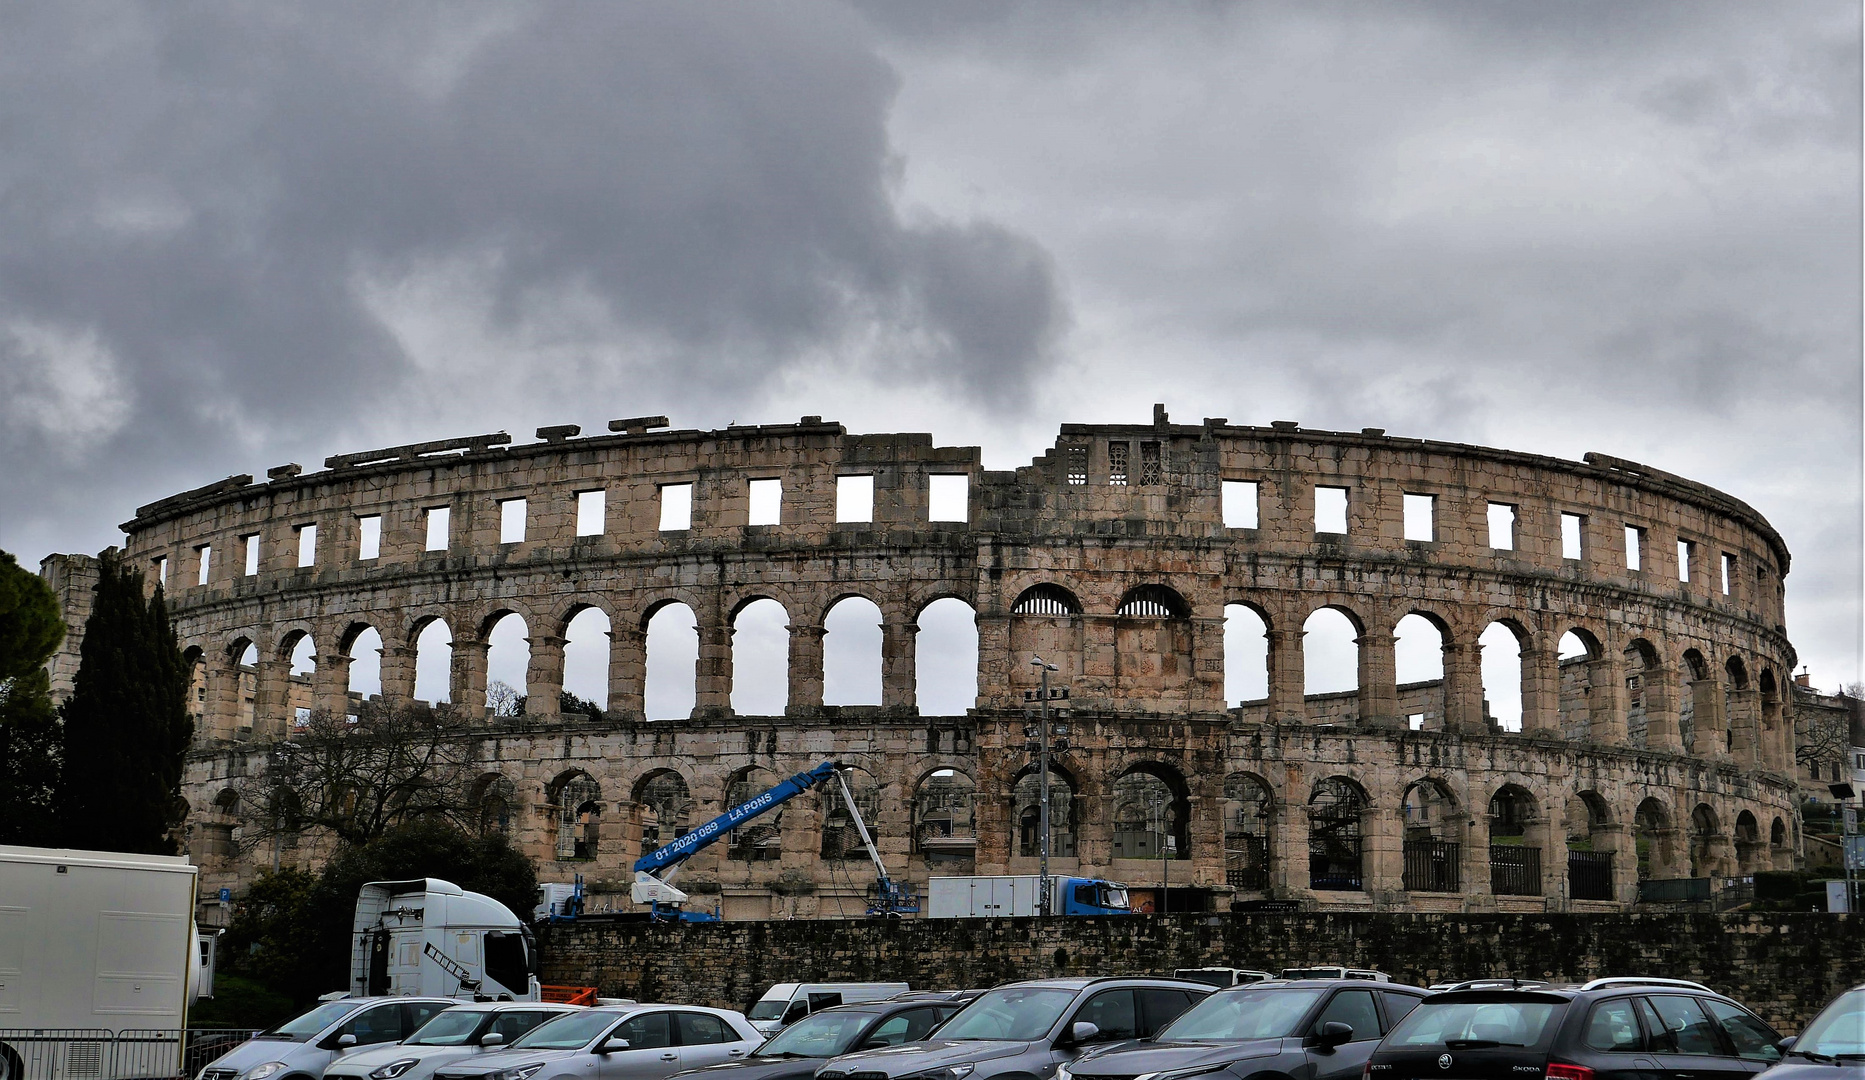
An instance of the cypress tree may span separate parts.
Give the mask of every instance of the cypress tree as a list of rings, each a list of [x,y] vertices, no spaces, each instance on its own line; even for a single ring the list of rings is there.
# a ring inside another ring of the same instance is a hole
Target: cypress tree
[[[44,665],[62,640],[65,629],[54,594],[40,578],[18,566],[14,556],[0,551],[0,843],[43,845],[58,842],[53,813],[59,777],[60,733]]]
[[[74,689],[63,710],[65,768],[58,803],[58,818],[68,847],[171,855],[177,848],[169,832],[180,820],[180,781],[193,726],[185,708],[190,676],[169,621],[161,588],[145,599],[142,576],[111,552],[104,553],[92,616],[86,623]]]

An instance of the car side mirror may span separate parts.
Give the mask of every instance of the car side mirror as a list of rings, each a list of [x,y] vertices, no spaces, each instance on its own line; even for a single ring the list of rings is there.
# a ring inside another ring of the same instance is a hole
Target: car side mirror
[[[858,1052],[885,1048],[891,1044],[887,1040],[878,1038],[864,1041],[861,1045],[855,1048]]]
[[[1332,1048],[1352,1041],[1354,1032],[1350,1025],[1337,1021],[1331,1021],[1321,1025],[1315,1035],[1316,1044],[1325,1048]]]
[[[1777,1050],[1784,1054],[1788,1053],[1792,1048],[1796,1041],[1796,1037],[1791,1036],[1782,1039],[1775,1044]]]
[[[496,1031],[490,1031],[481,1036],[479,1040],[479,1046],[486,1047],[503,1045],[506,1041],[506,1037],[504,1033]]]
[[[351,1033],[346,1033],[339,1036],[337,1040],[337,1046],[341,1048],[355,1047],[358,1043],[357,1037]]]
[[[611,1038],[599,1045],[594,1052],[598,1054],[606,1054],[628,1049],[630,1045],[629,1040],[622,1038]]]
[[[1077,1044],[1082,1044],[1094,1040],[1100,1033],[1100,1029],[1095,1023],[1083,1021],[1077,1021],[1072,1024],[1069,1031],[1070,1042]]]

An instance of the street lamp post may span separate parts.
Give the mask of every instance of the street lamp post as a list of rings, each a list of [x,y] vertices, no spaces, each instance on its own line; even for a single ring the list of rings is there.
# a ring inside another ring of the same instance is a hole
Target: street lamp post
[[[1057,670],[1056,665],[1046,663],[1039,657],[1032,657],[1031,663],[1040,671],[1039,772],[1039,893],[1038,913],[1045,917],[1051,914],[1051,891],[1049,865],[1050,847],[1049,736],[1049,672]]]

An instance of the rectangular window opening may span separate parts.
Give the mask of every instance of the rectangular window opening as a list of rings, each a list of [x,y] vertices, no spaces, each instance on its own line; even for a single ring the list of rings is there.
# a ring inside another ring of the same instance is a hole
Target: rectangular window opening
[[[1163,469],[1162,444],[1155,442],[1142,442],[1140,448],[1141,454],[1140,485],[1156,485],[1163,482]]]
[[[1583,557],[1582,536],[1584,518],[1579,514],[1561,513],[1561,524],[1562,558],[1568,560],[1579,560]]]
[[[155,566],[158,583],[160,585],[165,586],[167,581],[168,561],[168,557],[160,557],[155,560]]]
[[[1632,525],[1626,525],[1624,529],[1626,556],[1626,564],[1628,571],[1635,572],[1641,571],[1644,545],[1644,530]]]
[[[1066,463],[1066,483],[1072,486],[1086,485],[1088,477],[1088,446],[1070,446],[1065,449]]]
[[[683,531],[691,528],[692,493],[693,485],[689,483],[661,485],[659,489],[660,505],[659,531]]]
[[[425,551],[447,551],[450,520],[450,507],[435,507],[426,510],[426,526]]]
[[[869,522],[873,520],[873,500],[874,476],[865,474],[837,476],[836,521],[841,522]]]
[[[1109,475],[1108,484],[1115,486],[1127,486],[1129,482],[1129,458],[1130,444],[1126,442],[1109,442],[1108,447]]]
[[[249,577],[258,575],[260,563],[260,539],[259,534],[248,534],[242,538],[244,557],[244,575]]]
[[[1315,504],[1315,533],[1346,534],[1348,525],[1348,489],[1344,487],[1318,486],[1314,490]]]
[[[606,512],[606,491],[598,489],[577,493],[577,536],[599,536],[605,532]]]
[[[748,484],[749,525],[779,525],[781,516],[782,479],[753,479]]]
[[[379,557],[382,518],[379,514],[358,517],[359,535],[359,561],[373,560]]]
[[[1691,565],[1695,555],[1695,546],[1692,542],[1680,539],[1677,543],[1678,569],[1678,581],[1686,583],[1691,582]]]
[[[206,585],[209,579],[212,554],[212,545],[204,545],[196,549],[198,558],[198,585]]]
[[[500,544],[522,543],[525,539],[526,535],[527,500],[523,498],[499,500],[500,518]]]
[[[1422,730],[1425,719],[1425,714],[1421,713],[1414,713],[1407,716],[1408,727],[1410,730],[1417,731]]]
[[[1429,542],[1435,540],[1435,496],[1427,494],[1414,494],[1408,493],[1403,495],[1403,522],[1404,540]]]
[[[966,474],[936,474],[929,477],[929,521],[969,521],[968,490],[970,477]]]
[[[1227,480],[1222,482],[1222,515],[1224,527],[1238,529],[1259,529],[1259,484],[1253,481],[1235,481]]]
[[[1488,517],[1489,548],[1496,550],[1515,550],[1515,530],[1517,509],[1514,505],[1490,502],[1488,506]]]
[[[315,566],[316,556],[317,525],[313,523],[297,526],[297,552],[296,565],[300,568]]]
[[[1721,561],[1721,593],[1726,596],[1731,595],[1732,583],[1735,577],[1735,569],[1736,557],[1729,553],[1723,553]]]

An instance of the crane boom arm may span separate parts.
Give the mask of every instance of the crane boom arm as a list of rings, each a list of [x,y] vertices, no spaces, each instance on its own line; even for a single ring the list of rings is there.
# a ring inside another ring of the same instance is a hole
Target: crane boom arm
[[[824,762],[814,768],[797,774],[638,859],[633,868],[637,873],[658,876],[729,833],[733,829],[834,778],[837,770],[834,762]]]

